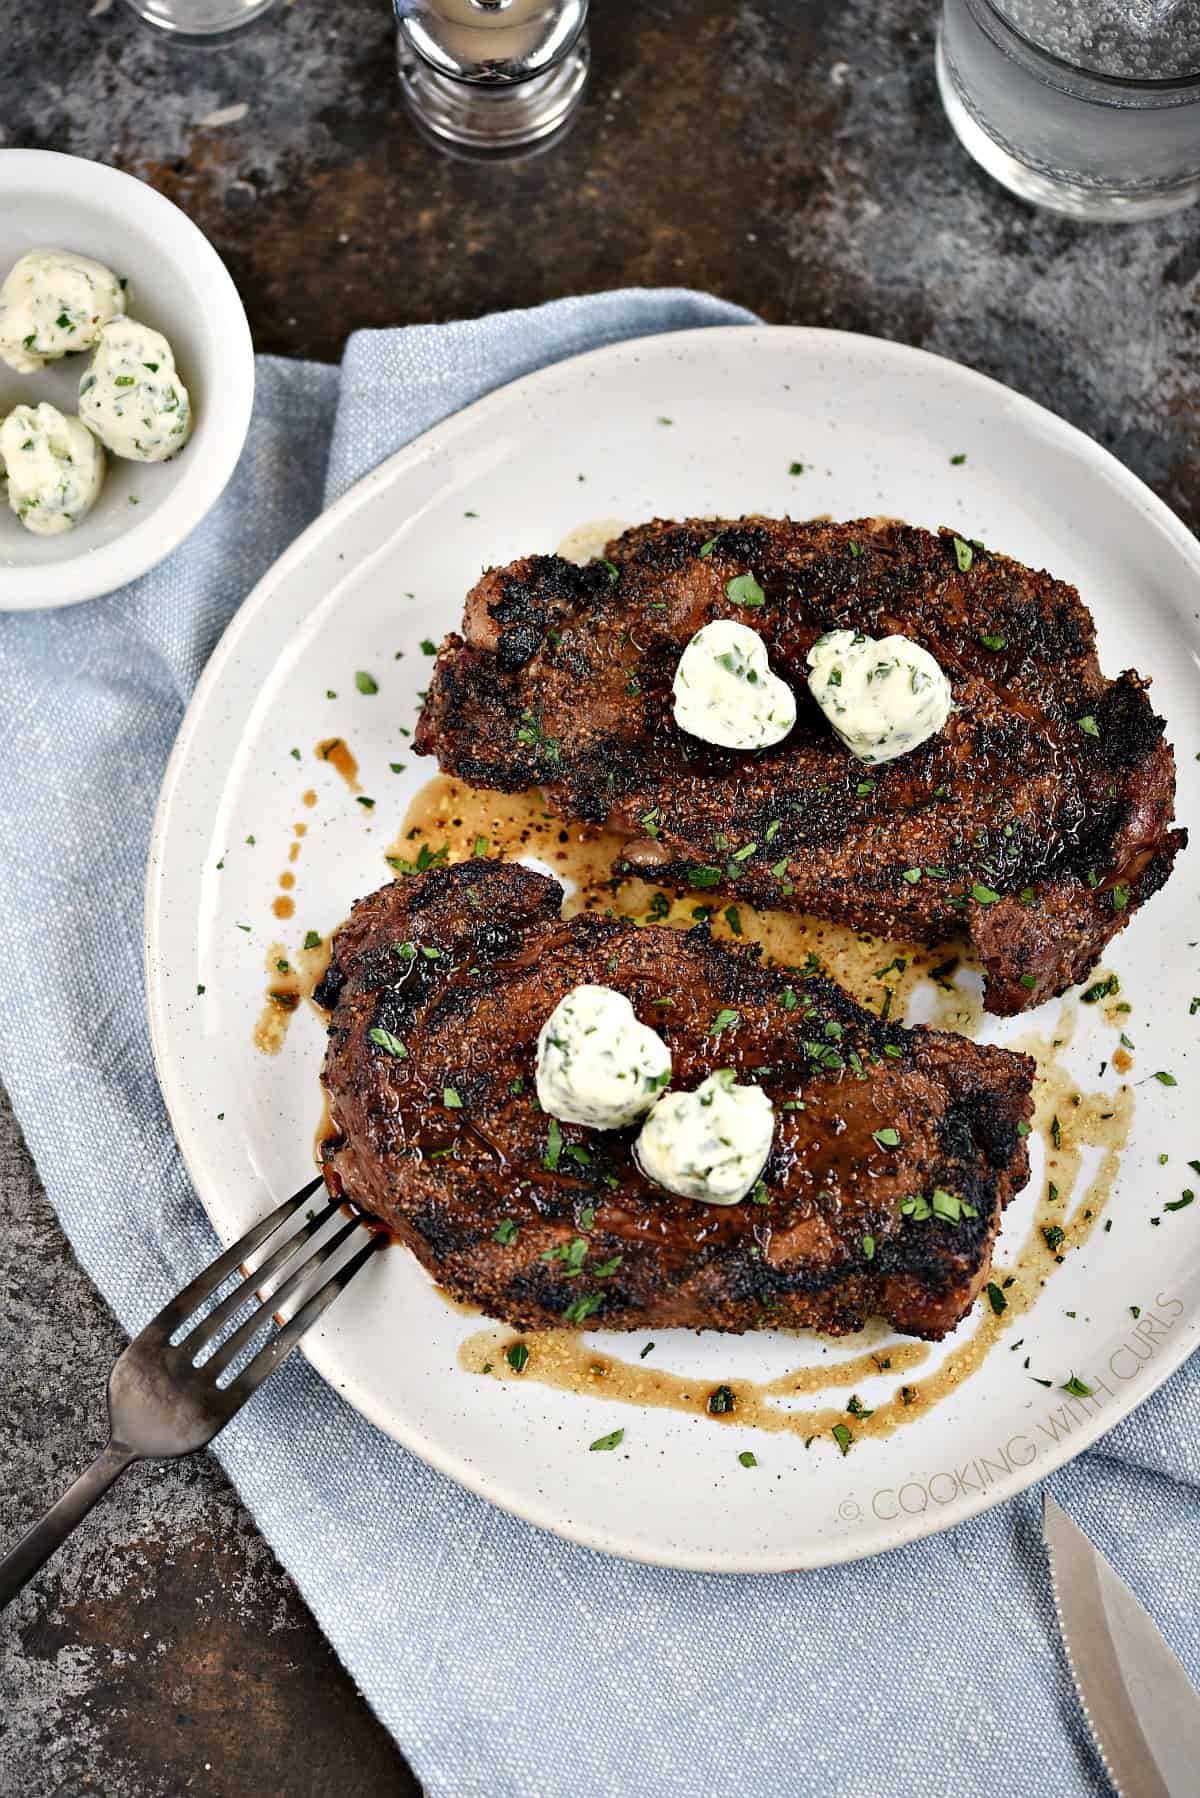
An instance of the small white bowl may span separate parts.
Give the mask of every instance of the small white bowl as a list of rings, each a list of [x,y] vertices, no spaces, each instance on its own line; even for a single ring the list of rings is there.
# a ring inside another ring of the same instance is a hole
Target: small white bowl
[[[0,280],[27,248],[49,246],[82,252],[128,278],[132,291],[131,316],[167,335],[190,395],[195,423],[190,441],[174,461],[146,465],[109,456],[105,487],[92,513],[74,531],[43,539],[25,530],[0,495],[0,610],[23,610],[70,604],[100,596],[139,576],[176,548],[213,506],[233,471],[247,434],[254,393],[253,347],[245,313],[232,279],[207,239],[178,208],[142,181],[95,162],[51,152],[0,149]],[[78,384],[90,358],[78,354],[26,376],[0,365],[0,418],[18,404],[47,400],[65,413],[78,412]]]

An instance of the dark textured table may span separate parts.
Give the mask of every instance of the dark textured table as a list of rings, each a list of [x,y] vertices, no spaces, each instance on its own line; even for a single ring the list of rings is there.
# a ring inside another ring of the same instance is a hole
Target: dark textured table
[[[626,283],[696,285],[748,304],[769,320],[821,324],[896,337],[963,360],[1044,401],[1113,449],[1194,525],[1200,515],[1200,216],[1105,232],[1031,213],[970,166],[942,118],[932,72],[932,0],[645,0],[594,5],[591,98],[572,138],[543,158],[495,168],[445,162],[416,139],[399,108],[387,0],[296,1],[219,50],[177,50],[143,30],[118,0],[63,0],[48,35],[44,8],[9,9],[0,75],[0,144],[53,148],[116,163],[160,187],[201,225],[229,264],[244,297],[259,350],[333,360],[350,329],[473,314]],[[0,1626],[0,1798],[152,1797],[194,1791],[220,1798],[408,1793],[414,1789],[396,1751],[363,1704],[215,1464],[204,1459],[133,1473]],[[0,1537],[6,1542],[90,1456],[102,1435],[104,1378],[122,1337],[68,1250],[6,1109],[0,1113]]]

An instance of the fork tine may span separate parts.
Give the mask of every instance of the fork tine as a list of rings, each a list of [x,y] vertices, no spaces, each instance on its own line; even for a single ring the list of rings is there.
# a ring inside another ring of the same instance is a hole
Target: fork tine
[[[246,1402],[263,1382],[294,1349],[308,1330],[346,1287],[365,1263],[388,1239],[382,1235],[373,1233],[370,1240],[341,1268],[328,1279],[258,1353],[225,1391],[236,1409]]]
[[[202,1373],[215,1381],[276,1310],[320,1268],[361,1225],[361,1220],[356,1216],[349,1220],[295,1269],[220,1346],[202,1366]]]
[[[209,1341],[227,1320],[246,1303],[247,1296],[279,1272],[324,1225],[339,1208],[340,1200],[331,1198],[323,1210],[314,1214],[291,1236],[276,1249],[213,1310],[204,1314],[193,1328],[176,1346],[191,1358]]]
[[[282,1225],[323,1182],[323,1176],[319,1176],[250,1228],[243,1236],[183,1288],[151,1321],[140,1334],[148,1337],[171,1334],[248,1256]]]

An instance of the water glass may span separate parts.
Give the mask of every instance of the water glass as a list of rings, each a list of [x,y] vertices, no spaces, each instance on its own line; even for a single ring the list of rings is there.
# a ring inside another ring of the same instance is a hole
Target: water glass
[[[976,161],[1014,193],[1039,205],[1083,219],[1114,222],[1149,217],[1190,205],[1200,196],[1200,9],[1195,0],[945,0],[937,50],[937,75],[943,103],[957,136]]]
[[[126,4],[146,23],[184,39],[211,39],[231,32],[258,19],[275,4],[275,0],[126,0]]]

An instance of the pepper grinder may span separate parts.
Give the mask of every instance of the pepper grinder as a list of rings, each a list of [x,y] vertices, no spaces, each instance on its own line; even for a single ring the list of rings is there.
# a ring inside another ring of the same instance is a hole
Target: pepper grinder
[[[399,78],[408,107],[416,125],[442,149],[474,158],[506,157],[546,145],[567,130],[581,102],[588,72],[587,0],[394,0],[398,29]]]

